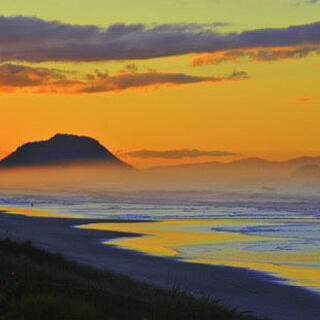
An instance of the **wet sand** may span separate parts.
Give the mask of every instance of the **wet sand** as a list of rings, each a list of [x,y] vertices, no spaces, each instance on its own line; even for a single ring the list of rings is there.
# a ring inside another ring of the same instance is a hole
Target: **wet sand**
[[[0,238],[8,236],[16,240],[30,240],[36,245],[52,252],[58,252],[69,258],[85,264],[125,274],[135,279],[144,281],[170,288],[177,288],[196,295],[208,296],[219,299],[225,305],[232,307],[237,307],[241,310],[249,310],[258,316],[266,316],[276,320],[320,320],[320,295],[300,287],[291,286],[276,282],[274,277],[242,268],[227,267],[185,262],[172,259],[140,254],[130,250],[120,249],[111,245],[102,245],[101,242],[111,239],[138,236],[138,234],[134,234],[122,232],[72,228],[72,226],[82,225],[96,222],[98,220],[33,217],[18,215],[7,214],[3,212],[0,216]],[[98,222],[110,222],[107,220],[102,220]]]
[[[320,292],[319,251],[311,251],[307,252],[290,250],[285,251],[281,250],[270,252],[264,251],[264,242],[268,245],[272,242],[276,243],[276,246],[287,245],[288,241],[296,241],[296,238],[283,238],[224,231],[214,231],[220,227],[230,227],[245,223],[246,226],[264,226],[277,227],[280,221],[274,222],[270,220],[259,221],[250,219],[232,219],[168,220],[134,223],[97,223],[79,226],[82,228],[143,234],[143,237],[117,238],[104,243],[115,245],[124,248],[159,256],[179,258],[189,262],[247,268],[273,275],[285,279],[287,283],[292,284]],[[244,243],[253,245],[257,242],[262,251],[256,251],[244,249],[239,244]],[[198,248],[193,253],[188,247]],[[206,248],[209,245],[214,245],[211,250]],[[291,221],[280,220],[284,224]],[[205,248],[199,251],[199,247],[204,246]]]

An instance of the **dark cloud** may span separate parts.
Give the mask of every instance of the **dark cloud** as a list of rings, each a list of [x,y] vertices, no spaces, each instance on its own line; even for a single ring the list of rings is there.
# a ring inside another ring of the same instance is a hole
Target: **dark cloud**
[[[66,73],[58,69],[40,68],[10,64],[0,65],[0,91],[12,91],[20,89],[35,93],[52,93],[75,94],[88,93],[111,92],[117,92],[132,89],[141,89],[149,87],[171,86],[175,86],[196,83],[213,83],[225,81],[234,81],[246,79],[248,76],[246,72],[242,71],[234,71],[230,76],[204,77],[178,73],[144,72],[145,73],[131,72],[123,72],[113,75],[103,72],[97,71],[93,74],[87,74],[83,77],[77,78],[74,73]]]
[[[136,73],[138,72],[130,73],[121,73],[113,76],[103,73],[98,72],[94,75],[90,75],[91,81],[82,88],[77,89],[79,93],[109,92],[110,91],[122,91],[128,89],[135,89],[144,88],[152,86],[156,87],[163,86],[171,86],[198,83],[212,83],[236,80],[243,80],[249,77],[245,71],[234,71],[231,75],[222,77],[208,77],[196,76],[179,73],[168,73],[154,72]]]
[[[226,62],[234,62],[239,60],[245,58],[249,59],[249,61],[263,61],[268,62],[282,60],[292,60],[304,58],[308,56],[320,54],[320,46],[310,46],[296,47],[284,47],[244,50],[233,50],[216,53],[202,55],[191,60],[191,65],[196,66],[211,64],[216,64]]]
[[[251,57],[251,59],[261,61],[274,61],[286,59],[299,59],[304,58],[310,55],[319,54],[320,54],[320,47],[300,47],[296,48],[293,48],[285,50],[259,50],[254,54]]]
[[[174,159],[191,158],[208,157],[212,157],[235,156],[240,155],[235,153],[230,152],[218,151],[203,151],[195,149],[180,149],[178,150],[166,150],[162,151],[152,150],[141,150],[129,152],[121,153],[124,155],[135,158],[142,158],[146,159],[151,158]]]
[[[16,17],[2,17],[0,19],[0,60],[5,61],[26,61],[33,62],[56,61],[97,61],[118,60],[145,59],[178,55],[190,53],[203,53],[246,48],[315,44],[320,44],[320,22],[284,28],[270,28],[251,30],[238,33],[221,33],[214,28],[214,24],[209,25],[191,24],[172,24],[158,25],[149,27],[142,24],[127,25],[121,24],[116,24],[104,29],[95,26],[73,25],[64,24],[59,22],[48,22],[40,19],[20,16]]]
[[[9,91],[13,89],[23,88],[30,87],[34,87],[39,88],[45,86],[71,86],[75,85],[79,81],[67,79],[67,74],[62,71],[57,69],[41,68],[36,68],[27,66],[10,64],[0,65],[0,91]]]

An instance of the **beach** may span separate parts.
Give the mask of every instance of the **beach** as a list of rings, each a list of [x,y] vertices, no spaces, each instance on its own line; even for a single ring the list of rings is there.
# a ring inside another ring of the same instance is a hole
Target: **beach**
[[[64,256],[77,262],[127,275],[136,280],[144,281],[168,288],[175,288],[197,296],[208,296],[220,300],[223,305],[246,311],[250,311],[255,315],[278,320],[318,320],[320,313],[320,295],[304,288],[282,283],[274,277],[261,272],[256,272],[249,269],[187,262],[172,258],[161,257],[143,254],[136,251],[120,248],[116,246],[101,243],[110,240],[141,236],[136,233],[79,228],[74,226],[86,225],[96,223],[96,219],[51,218],[43,217],[34,217],[18,214],[9,214],[3,211],[0,216],[0,238],[8,237],[19,241],[30,240],[35,245],[52,252],[59,252]],[[98,221],[106,223],[115,222],[106,219]],[[129,223],[142,223],[132,221]]]

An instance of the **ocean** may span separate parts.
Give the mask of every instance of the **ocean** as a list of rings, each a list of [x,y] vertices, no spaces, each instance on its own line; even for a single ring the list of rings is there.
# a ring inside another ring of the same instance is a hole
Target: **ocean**
[[[46,211],[46,215],[97,219],[97,224],[91,227],[119,231],[142,233],[146,237],[114,239],[106,244],[127,248],[146,254],[165,256],[171,259],[179,259],[192,263],[205,263],[248,268],[274,275],[281,281],[289,285],[298,285],[320,293],[320,200],[315,196],[280,195],[264,193],[211,192],[198,190],[185,192],[176,191],[164,192],[166,191],[121,193],[82,192],[70,193],[60,192],[53,194],[4,191],[0,194],[0,208],[14,210],[27,210],[29,214]],[[98,223],[102,219],[144,220],[140,224],[120,223]]]

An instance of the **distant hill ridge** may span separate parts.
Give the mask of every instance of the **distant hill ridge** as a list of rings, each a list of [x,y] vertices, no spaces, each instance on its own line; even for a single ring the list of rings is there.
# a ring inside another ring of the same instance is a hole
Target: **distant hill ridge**
[[[253,167],[286,167],[293,168],[306,165],[316,164],[320,164],[320,157],[314,156],[316,157],[308,156],[299,157],[282,161],[271,161],[260,158],[254,157],[239,159],[228,162],[211,161],[211,162],[188,163],[169,166],[159,166],[150,168],[149,170],[174,169],[199,168],[230,168]]]
[[[96,140],[92,138],[84,136],[80,136],[69,134],[57,134],[48,140],[27,143],[17,148],[18,149],[0,161],[0,167],[4,168],[8,168],[28,166],[33,166],[54,165],[80,163],[97,162],[123,168],[131,168],[131,166],[120,160],[103,146]]]
[[[201,177],[206,180],[217,181],[217,179],[244,179],[277,178],[275,179],[292,177],[292,175],[296,177],[305,175],[307,177],[315,176],[320,177],[320,157],[304,156],[282,161],[270,161],[259,158],[247,158],[225,162],[212,161],[212,162],[182,164],[171,166],[154,167],[147,170],[155,173],[164,175],[166,173],[175,174],[186,177],[188,175],[195,177]],[[304,167],[305,168],[297,173],[294,171]]]

